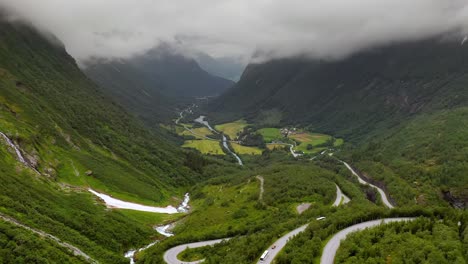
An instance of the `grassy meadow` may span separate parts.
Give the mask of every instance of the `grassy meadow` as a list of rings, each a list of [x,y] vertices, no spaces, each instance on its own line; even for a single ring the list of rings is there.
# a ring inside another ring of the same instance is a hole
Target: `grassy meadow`
[[[185,148],[192,148],[196,149],[202,153],[202,154],[215,155],[225,155],[225,154],[221,147],[219,142],[218,141],[210,140],[187,140],[182,147]]]
[[[263,129],[259,129],[258,132],[259,133],[263,136],[265,142],[269,143],[275,140],[279,140],[283,138],[283,137],[280,132],[280,129],[276,128],[261,128]]]
[[[234,152],[240,155],[260,155],[262,154],[262,150],[260,148],[247,146],[243,146],[239,144],[235,143],[231,143],[232,149],[233,147]]]
[[[327,148],[324,146],[328,141],[332,139],[332,136],[323,134],[305,132],[301,132],[299,133],[290,135],[289,138],[290,138],[300,143],[295,147],[295,150],[301,151],[305,153],[317,153]],[[308,149],[310,144],[312,147],[312,149]]]
[[[179,135],[184,136],[193,136],[199,139],[205,139],[203,138],[208,137],[213,136],[213,134],[207,127],[201,127],[197,128],[191,128],[192,132],[189,131],[185,129],[183,129],[183,131],[178,132]]]
[[[234,122],[217,125],[215,127],[216,130],[222,132],[226,135],[230,137],[229,138],[233,140],[237,138],[238,133],[242,132],[242,131],[248,124],[245,120],[241,119]]]

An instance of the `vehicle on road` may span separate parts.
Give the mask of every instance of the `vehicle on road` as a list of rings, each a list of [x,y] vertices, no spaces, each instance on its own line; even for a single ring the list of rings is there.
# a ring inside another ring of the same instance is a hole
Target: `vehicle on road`
[[[265,260],[267,258],[269,251],[267,250],[261,255],[260,260],[261,261]]]
[[[318,221],[326,219],[326,217],[322,216],[315,219]]]

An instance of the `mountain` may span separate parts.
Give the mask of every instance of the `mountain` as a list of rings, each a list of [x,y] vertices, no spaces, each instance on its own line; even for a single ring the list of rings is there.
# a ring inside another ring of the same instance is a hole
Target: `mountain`
[[[322,61],[293,58],[249,65],[236,85],[204,108],[219,121],[234,120],[244,117],[263,126],[298,125],[317,132],[323,132],[346,138],[348,153],[342,155],[391,193],[398,203],[410,203],[416,201],[421,205],[444,197],[456,207],[468,207],[468,180],[466,176],[468,155],[468,126],[466,122],[468,110],[468,46],[457,40],[442,38],[395,44],[366,50],[339,61]]]
[[[87,189],[92,188],[128,200],[165,205],[177,205],[183,195],[179,187],[191,185],[200,178],[200,174],[191,170],[188,155],[158,129],[149,130],[139,121],[103,94],[101,89],[83,74],[72,57],[68,55],[62,45],[25,24],[13,24],[0,20],[0,183],[0,218],[9,220],[0,224],[1,262],[14,263],[45,263],[49,259],[67,260],[72,263],[83,263],[84,260],[59,247],[52,241],[37,238],[38,234],[13,223],[19,223],[52,235],[79,248],[95,259],[103,263],[129,263],[123,256],[123,251],[147,243],[156,232],[149,226],[143,225],[124,212],[107,210]],[[40,247],[49,250],[28,250]],[[24,247],[25,242],[31,245]]]
[[[175,109],[178,103],[184,102],[193,97],[213,96],[220,94],[232,86],[233,82],[210,74],[201,68],[195,60],[174,53],[167,46],[163,46],[133,58],[110,61],[95,61],[87,65],[83,70],[88,76],[103,88],[105,92],[130,111],[149,123],[168,121],[174,116]]]
[[[235,59],[227,57],[214,58],[209,55],[205,53],[197,53],[194,57],[200,66],[202,68],[208,72],[214,75],[218,76],[234,81],[238,81],[245,67],[246,66]]]
[[[467,104],[468,94],[465,84],[468,77],[468,46],[462,45],[457,41],[431,39],[423,41],[396,44],[364,51],[339,61],[315,61],[296,58],[270,61],[262,64],[252,64],[247,67],[240,80],[235,86],[209,105],[207,110],[224,115],[219,117],[232,119],[241,116],[246,116],[252,119],[262,117],[262,113],[280,113],[281,123],[295,123],[310,124],[314,129],[337,134],[341,136],[347,136],[367,133],[379,127],[386,128],[396,125],[404,118],[420,113],[452,108]]]

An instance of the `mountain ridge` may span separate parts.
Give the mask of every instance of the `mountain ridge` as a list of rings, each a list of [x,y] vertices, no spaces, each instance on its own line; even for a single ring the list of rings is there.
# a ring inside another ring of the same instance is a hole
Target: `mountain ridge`
[[[89,62],[83,69],[86,74],[103,88],[104,92],[122,105],[128,110],[142,119],[148,124],[152,125],[156,123],[169,122],[175,115],[178,105],[189,102],[195,97],[211,96],[219,94],[234,84],[234,82],[212,75],[201,68],[195,60],[175,53],[168,46],[162,46],[149,51],[145,54],[126,59]]]
[[[248,66],[237,84],[208,106],[206,110],[234,116],[246,115],[255,120],[255,113],[278,108],[284,115],[284,123],[311,123],[316,129],[336,133],[346,130],[346,126],[365,131],[373,130],[365,127],[368,122],[381,122],[384,116],[378,117],[377,114],[398,115],[398,119],[415,113],[424,109],[441,109],[446,106],[452,107],[467,102],[467,92],[459,87],[467,69],[468,47],[457,42],[440,41],[438,38],[418,42],[402,43],[361,52],[343,60],[330,62],[322,61],[312,61],[305,59],[286,59],[267,62],[263,64],[253,64]],[[340,109],[345,109],[350,113],[339,113]],[[441,89],[448,90],[449,94],[444,94]],[[440,95],[440,100],[431,100]],[[350,96],[354,100],[347,100]],[[372,107],[372,111],[367,110]]]

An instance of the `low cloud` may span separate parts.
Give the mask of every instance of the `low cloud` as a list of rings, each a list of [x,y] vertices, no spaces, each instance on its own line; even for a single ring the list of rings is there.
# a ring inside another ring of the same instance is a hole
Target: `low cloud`
[[[0,7],[6,8],[14,17],[29,21],[42,30],[50,31],[63,41],[69,53],[81,61],[94,57],[111,58],[125,58],[140,54],[162,43],[172,43],[185,52],[204,52],[214,57],[231,57],[240,58],[245,61],[250,60],[253,54],[263,54],[256,59],[261,60],[301,55],[317,58],[337,58],[345,56],[364,48],[391,42],[422,39],[448,32],[460,34],[468,33],[468,1],[464,0],[297,0],[282,1],[260,0],[108,0],[0,0]]]

